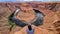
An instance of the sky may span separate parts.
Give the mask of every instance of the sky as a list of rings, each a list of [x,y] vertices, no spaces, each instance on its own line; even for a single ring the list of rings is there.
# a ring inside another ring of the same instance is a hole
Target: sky
[[[0,2],[21,2],[28,1],[26,2],[33,1],[40,1],[45,2],[49,2],[56,1],[54,2],[59,1],[60,1],[60,0],[0,0]]]

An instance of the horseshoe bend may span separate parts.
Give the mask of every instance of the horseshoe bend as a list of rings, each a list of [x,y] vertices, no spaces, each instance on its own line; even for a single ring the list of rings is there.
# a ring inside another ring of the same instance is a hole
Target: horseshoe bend
[[[32,23],[38,19],[34,19],[39,17],[39,19],[42,17],[42,22],[40,21],[40,23],[44,23],[42,25],[39,25],[39,26],[35,26],[35,24],[34,25],[33,24],[31,25],[34,30],[34,34],[59,34],[60,33],[60,3],[59,2],[52,2],[50,3],[50,2],[24,2],[22,3],[20,2],[20,3],[0,3],[0,34],[27,34],[26,29],[27,29],[27,25],[23,27],[20,27],[16,25],[12,28],[12,31],[9,31],[10,26],[9,26],[9,23],[8,20],[9,20],[9,17],[15,10],[19,8],[20,10],[18,13],[16,17],[17,19],[19,19],[20,21],[23,21],[26,24],[26,23]],[[41,14],[38,13],[40,12]],[[41,17],[38,16],[40,15]],[[38,12],[38,11],[40,11]],[[35,11],[36,11],[36,12]],[[38,15],[39,14],[39,15]],[[37,22],[38,23],[38,22]]]

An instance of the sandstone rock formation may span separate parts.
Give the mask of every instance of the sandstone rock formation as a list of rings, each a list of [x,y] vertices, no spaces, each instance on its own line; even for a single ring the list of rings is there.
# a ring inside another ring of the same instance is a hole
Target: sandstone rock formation
[[[34,28],[34,34],[55,34],[53,33],[49,33],[49,31],[45,29],[40,28],[36,26],[32,25],[32,28]],[[27,31],[27,26],[24,27],[24,28],[19,31],[18,31],[13,34],[27,34],[26,29]]]
[[[9,31],[8,18],[10,14],[12,14],[13,11],[15,11],[17,8],[20,8],[21,9],[21,15],[20,16],[24,15],[25,14],[26,16],[28,15],[28,13],[30,13],[29,15],[31,15],[33,18],[32,19],[34,18],[34,13],[33,12],[34,12],[33,9],[39,10],[41,12],[45,15],[43,19],[43,25],[40,26],[38,26],[38,28],[42,28],[42,29],[45,29],[48,30],[51,33],[54,32],[54,34],[60,34],[60,3],[57,2],[55,3],[52,2],[52,3],[45,3],[46,2],[0,3],[0,34],[9,34],[10,31]],[[11,31],[11,33],[17,32],[16,31],[19,31],[22,28],[17,26],[13,28],[13,30]],[[23,19],[23,17],[19,19]],[[26,10],[26,12],[23,11]],[[29,19],[32,17],[29,17]],[[29,20],[28,19],[26,21]],[[27,18],[27,17],[24,17]],[[32,11],[30,12],[30,11]],[[26,15],[27,14],[27,15]],[[33,14],[33,15],[32,15]],[[25,20],[25,19],[24,19]]]
[[[17,16],[18,19],[27,23],[33,23],[33,21],[37,16],[33,10],[33,9],[30,5],[26,4],[22,4],[20,7],[21,10],[20,11]]]

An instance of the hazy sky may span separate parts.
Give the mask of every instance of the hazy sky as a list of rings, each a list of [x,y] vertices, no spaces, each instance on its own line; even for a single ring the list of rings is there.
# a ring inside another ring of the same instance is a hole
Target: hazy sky
[[[0,0],[0,2],[14,2],[18,1],[19,2],[30,1],[40,1],[44,2],[55,1],[60,1],[60,0]]]

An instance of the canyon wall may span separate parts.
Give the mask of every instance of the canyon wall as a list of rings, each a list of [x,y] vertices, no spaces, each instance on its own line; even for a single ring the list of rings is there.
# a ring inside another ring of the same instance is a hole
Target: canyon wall
[[[9,29],[10,27],[9,26],[8,19],[9,15],[13,13],[17,8],[19,8],[23,11],[22,12],[25,10],[27,11],[21,14],[19,15],[21,15],[27,12],[29,13],[29,10],[32,11],[30,13],[33,14],[33,9],[38,10],[44,14],[45,15],[43,19],[43,25],[39,26],[38,27],[49,30],[49,32],[52,32],[50,33],[54,32],[56,34],[60,34],[60,3],[57,2],[55,3],[52,2],[52,3],[45,2],[47,3],[43,2],[25,2],[21,3],[0,3],[0,33],[3,34],[9,34],[10,33]],[[13,33],[21,29],[21,27],[15,26],[12,31],[11,33]],[[27,13],[26,15],[28,15]],[[32,15],[31,14],[31,16],[32,16]],[[33,16],[34,18],[34,15]],[[30,18],[31,18],[31,17],[30,16]],[[18,19],[19,19],[19,18],[18,17]]]

